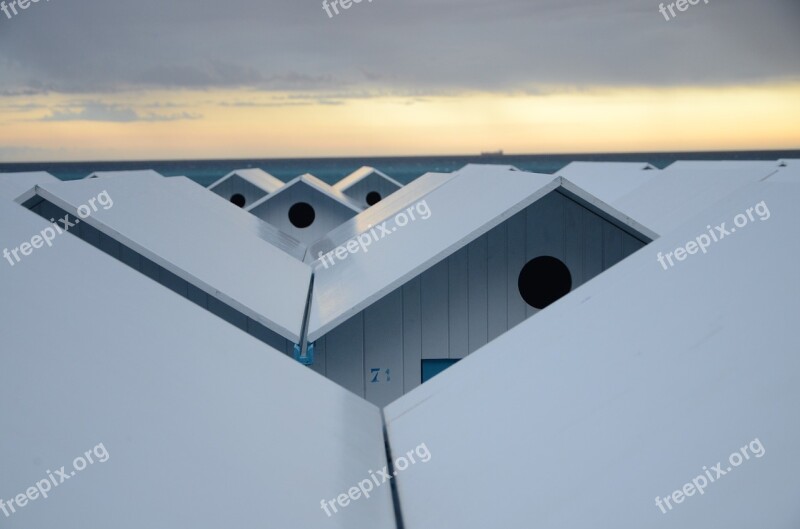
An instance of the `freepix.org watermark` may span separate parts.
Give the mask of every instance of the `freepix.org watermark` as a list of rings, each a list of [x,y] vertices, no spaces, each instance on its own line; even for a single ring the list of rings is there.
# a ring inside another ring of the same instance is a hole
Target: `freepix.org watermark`
[[[711,224],[706,227],[708,232],[702,234],[671,252],[664,254],[658,251],[657,260],[665,271],[674,266],[680,261],[684,261],[688,256],[701,252],[705,255],[712,243],[716,243],[735,233],[738,228],[743,228],[756,219],[756,214],[761,222],[767,220],[772,216],[764,200],[754,206],[746,209],[745,213],[737,214],[733,220],[734,227],[726,228],[726,221],[712,228]]]
[[[332,500],[321,500],[321,508],[329,517],[338,512],[337,503],[339,507],[344,508],[361,497],[370,498],[370,492],[390,480],[400,472],[406,469],[412,464],[416,464],[415,454],[423,464],[427,462],[431,459],[431,454],[424,442],[414,449],[399,457],[394,462],[394,470],[391,474],[387,465],[382,470],[378,470],[376,474],[371,470],[368,471],[370,477],[361,481],[355,486],[348,489],[347,493],[342,493]]]
[[[41,0],[11,0],[9,3],[4,0],[0,2],[0,10],[5,14],[8,19],[10,19],[14,16],[18,15],[17,6],[21,10],[25,10],[29,8],[32,3],[37,3]],[[45,0],[48,2],[51,0]]]
[[[674,10],[676,9],[681,12],[687,11],[690,6],[694,6],[700,3],[700,0],[678,0],[675,2],[671,2],[665,6],[663,2],[659,4],[659,12],[664,16],[667,21],[674,19],[677,15]],[[709,4],[709,0],[702,0],[705,4]],[[669,16],[667,13],[669,10]]]
[[[663,498],[656,496],[655,504],[664,515],[687,498],[693,496],[697,493],[702,496],[709,484],[713,483],[750,459],[752,454],[755,458],[762,458],[765,453],[764,447],[759,439],[755,437],[753,441],[730,454],[727,467],[723,469],[724,464],[720,462],[710,468],[703,466],[703,472],[680,488]]]
[[[77,208],[78,218],[72,217],[68,214],[58,220],[51,218],[52,226],[45,228],[38,234],[33,236],[29,242],[24,242],[12,249],[4,248],[3,257],[8,261],[9,265],[13,266],[21,261],[23,257],[31,255],[35,249],[42,248],[45,244],[50,248],[56,236],[64,233],[98,210],[98,205],[107,210],[113,206],[113,201],[106,190],[102,192]]]
[[[63,466],[54,472],[47,470],[47,478],[40,480],[26,490],[7,501],[0,498],[0,509],[7,518],[16,513],[18,509],[23,508],[30,503],[40,498],[47,499],[51,491],[94,463],[105,463],[111,456],[102,442],[90,450],[86,451],[83,455],[76,457],[72,464],[72,470],[68,470]]]
[[[331,8],[336,15],[340,14],[338,7],[340,7],[344,10],[349,9],[354,3],[357,4],[362,2],[362,0],[331,0],[329,4],[329,0],[323,0],[322,5],[323,10],[328,14],[329,18],[333,18],[334,14],[332,13]],[[368,2],[372,3],[372,0],[368,0]]]
[[[426,221],[431,215],[431,211],[426,201],[423,200],[396,214],[393,220],[393,227],[388,220],[375,227],[369,226],[369,231],[360,234],[326,254],[320,251],[318,257],[326,269],[336,264],[337,260],[345,260],[349,255],[362,251],[367,254],[369,246],[407,225],[418,218]]]

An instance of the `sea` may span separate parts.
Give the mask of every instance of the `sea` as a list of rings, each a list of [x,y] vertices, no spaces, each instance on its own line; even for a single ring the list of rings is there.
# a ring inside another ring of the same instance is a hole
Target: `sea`
[[[206,186],[234,170],[248,168],[259,168],[286,182],[299,175],[309,173],[332,185],[361,166],[370,166],[380,170],[404,185],[427,172],[450,172],[475,163],[512,165],[521,170],[551,174],[573,161],[600,161],[647,162],[659,168],[663,168],[678,160],[775,160],[785,158],[800,158],[800,150],[779,151],[743,151],[597,154],[517,155],[467,155],[435,156],[279,159],[172,160],[168,161],[127,161],[0,163],[0,172],[46,171],[63,180],[81,179],[95,171],[107,171],[152,169],[165,176],[184,176],[202,185]]]

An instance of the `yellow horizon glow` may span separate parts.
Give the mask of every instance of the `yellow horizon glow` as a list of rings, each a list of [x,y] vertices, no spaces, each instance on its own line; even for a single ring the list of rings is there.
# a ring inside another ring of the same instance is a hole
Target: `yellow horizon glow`
[[[0,153],[15,149],[36,149],[35,154],[8,156],[0,161],[47,161],[355,157],[466,154],[502,149],[508,154],[532,154],[800,149],[800,83],[755,86],[688,88],[609,88],[538,95],[474,93],[419,98],[383,97],[341,100],[340,104],[311,103],[304,105],[270,106],[222,106],[226,102],[272,105],[299,102],[288,94],[268,94],[242,90],[233,91],[159,92],[82,97],[137,110],[138,114],[183,112],[202,115],[202,119],[171,121],[102,122],[90,121],[40,121],[51,112],[42,109],[9,111],[8,105],[38,104],[51,108],[68,104],[74,97],[59,95],[4,99],[0,108]],[[152,105],[164,101],[179,102],[179,108],[160,108]]]

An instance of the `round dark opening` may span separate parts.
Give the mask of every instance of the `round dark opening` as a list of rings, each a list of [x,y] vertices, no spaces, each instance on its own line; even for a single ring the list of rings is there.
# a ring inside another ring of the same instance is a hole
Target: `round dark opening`
[[[567,266],[560,260],[551,256],[540,256],[529,261],[521,270],[518,281],[518,289],[524,301],[529,305],[537,309],[542,309],[570,292],[572,285],[571,275]]]
[[[315,213],[314,209],[310,204],[303,202],[298,202],[291,206],[288,213],[289,219],[293,226],[303,229],[309,226],[315,221]]]
[[[380,194],[376,191],[370,191],[366,196],[366,201],[369,206],[371,206],[379,202],[382,198]]]
[[[245,206],[246,201],[245,196],[239,193],[235,193],[237,194],[232,195],[230,199],[230,202],[241,208]]]

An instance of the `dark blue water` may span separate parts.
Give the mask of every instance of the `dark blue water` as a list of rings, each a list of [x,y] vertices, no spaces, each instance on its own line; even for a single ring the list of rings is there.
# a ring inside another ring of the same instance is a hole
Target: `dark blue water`
[[[168,161],[42,163],[10,163],[0,164],[0,172],[46,171],[63,180],[79,179],[95,171],[152,169],[166,176],[186,176],[203,185],[207,185],[235,169],[248,168],[260,168],[285,181],[307,172],[331,184],[364,165],[373,166],[404,184],[427,172],[450,172],[458,169],[469,163],[484,163],[513,165],[522,170],[543,173],[553,173],[572,161],[627,161],[648,162],[661,169],[677,160],[775,160],[781,158],[800,158],[800,150],[787,151],[758,151],[667,153],[603,154],[517,155],[491,156],[366,157],[358,158],[203,160]]]

